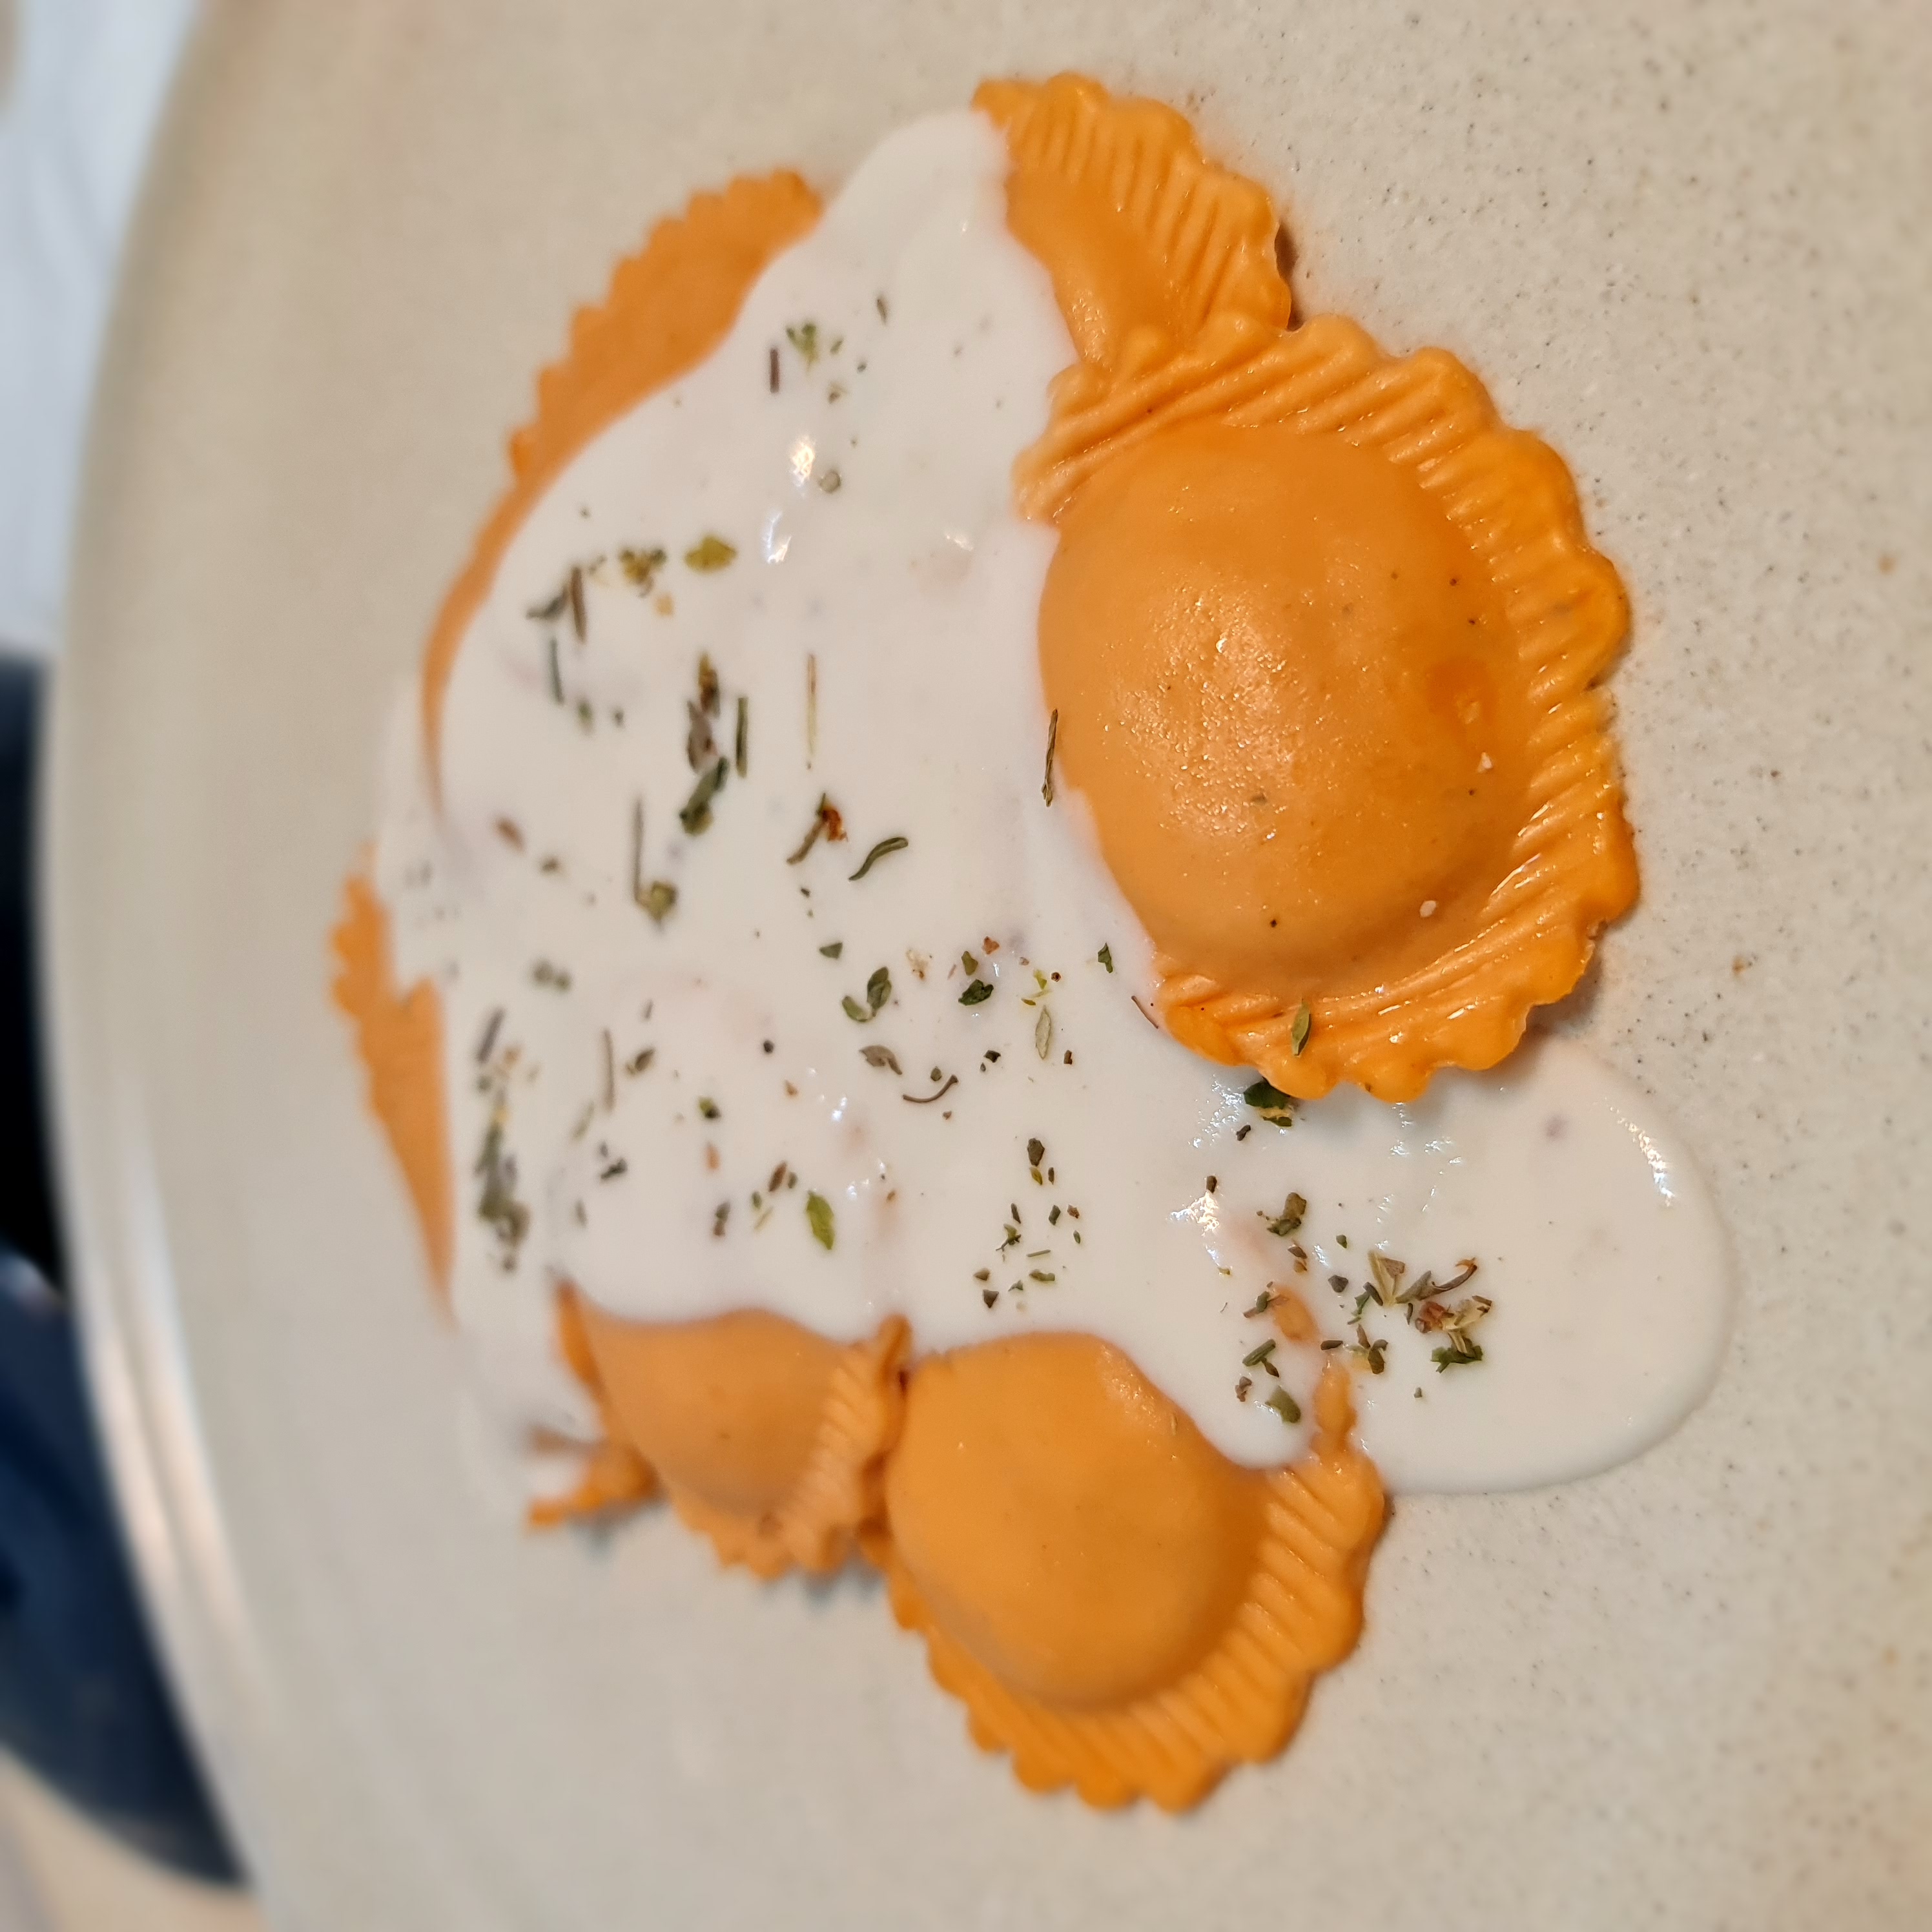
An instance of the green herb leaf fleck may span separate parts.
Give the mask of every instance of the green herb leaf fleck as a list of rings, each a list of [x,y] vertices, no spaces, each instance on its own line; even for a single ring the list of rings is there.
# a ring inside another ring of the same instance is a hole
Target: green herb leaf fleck
[[[880,841],[870,850],[859,868],[848,877],[852,883],[863,879],[880,859],[908,848],[910,842],[907,837],[896,835]]]
[[[730,766],[722,757],[700,777],[691,796],[680,812],[680,820],[687,833],[694,836],[700,834],[712,824],[712,802],[724,783]]]
[[[1286,1426],[1298,1425],[1302,1419],[1302,1412],[1299,1405],[1286,1390],[1278,1388],[1270,1394],[1266,1406],[1278,1413]]]
[[[1298,1006],[1293,1021],[1291,1034],[1291,1046],[1293,1054],[1298,1057],[1305,1048],[1312,1028],[1312,1016],[1307,1004],[1304,1000]]]
[[[836,1236],[834,1211],[828,1200],[814,1191],[807,1193],[805,1205],[806,1217],[812,1236],[827,1252],[833,1250]]]
[[[1096,956],[1096,959],[1110,975],[1115,970],[1110,944],[1102,944]]]
[[[698,543],[685,553],[683,560],[687,566],[700,573],[711,573],[723,569],[734,561],[738,554],[736,547],[715,533],[706,533]]]
[[[1292,1126],[1297,1102],[1264,1078],[1256,1081],[1246,1089],[1242,1097],[1246,1105],[1256,1111],[1263,1119],[1281,1126]]]
[[[632,869],[634,902],[661,926],[677,903],[678,894],[676,885],[664,880],[646,882],[644,877],[644,808],[642,798],[634,800],[632,830]]]
[[[1286,1198],[1282,1211],[1279,1216],[1270,1216],[1264,1210],[1260,1210],[1259,1215],[1270,1234],[1283,1238],[1293,1234],[1302,1225],[1308,1207],[1305,1198],[1298,1193],[1290,1193]]]
[[[961,994],[958,1003],[964,1006],[976,1006],[986,1001],[992,997],[994,989],[992,985],[976,977]]]

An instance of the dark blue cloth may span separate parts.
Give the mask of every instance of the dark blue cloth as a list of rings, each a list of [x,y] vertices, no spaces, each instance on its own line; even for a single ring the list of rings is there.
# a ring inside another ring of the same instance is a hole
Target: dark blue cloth
[[[168,1863],[208,1877],[232,1878],[235,1870],[180,1731],[130,1587],[110,1496],[104,1483],[67,1311],[49,1292],[0,1285],[0,1742],[125,1840]]]
[[[50,1283],[59,1278],[60,1250],[47,1182],[34,1033],[28,884],[32,752],[39,677],[32,665],[0,658],[0,1742],[124,1839],[175,1867],[211,1878],[232,1879],[236,1870],[156,1665],[130,1579],[80,1370],[73,1319]]]

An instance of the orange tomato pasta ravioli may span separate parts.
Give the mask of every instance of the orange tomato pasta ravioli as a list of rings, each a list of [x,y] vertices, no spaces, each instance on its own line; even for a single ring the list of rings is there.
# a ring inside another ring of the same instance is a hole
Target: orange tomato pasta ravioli
[[[1259,1070],[1282,1096],[1312,1099],[1348,1082],[1384,1100],[1413,1098],[1442,1067],[1490,1067],[1515,1047],[1530,1009],[1575,985],[1600,926],[1632,903],[1636,878],[1599,680],[1624,630],[1617,577],[1588,544],[1564,466],[1540,442],[1502,425],[1475,379],[1440,351],[1392,359],[1340,316],[1294,322],[1266,192],[1205,160],[1180,116],[1066,77],[982,86],[974,104],[1006,142],[1008,227],[1046,272],[1076,359],[1054,381],[1046,428],[1013,465],[1012,502],[1054,539],[1037,608],[1039,666],[1052,720],[1042,787],[1082,799],[1111,878],[1154,944],[1158,1021],[1196,1054]],[[532,1507],[539,1526],[664,1498],[730,1562],[767,1577],[869,1558],[983,1747],[1008,1753],[1028,1787],[1071,1787],[1091,1804],[1192,1805],[1234,1765],[1270,1757],[1293,1733],[1313,1679],[1352,1649],[1384,1503],[1377,1471],[1354,1441],[1351,1379],[1370,1350],[1340,1352],[1288,1290],[1238,1394],[1307,1432],[1268,1468],[1232,1460],[1126,1351],[1100,1335],[1042,1328],[935,1348],[897,1313],[842,1337],[754,1303],[694,1319],[616,1312],[560,1269],[546,1288],[554,1350],[595,1422],[545,1436],[577,1457],[576,1484]],[[605,428],[719,352],[760,274],[821,220],[818,198],[784,173],[699,197],[626,264],[538,386],[537,417],[512,443],[513,482],[436,622],[418,692],[429,809],[441,810],[458,660],[515,538]],[[448,1040],[436,986],[398,983],[382,902],[361,875],[346,887],[335,982],[441,1282],[448,1279],[457,1216],[475,1196],[507,1274],[539,1206],[500,1144],[453,1156],[444,1082],[495,1082],[500,1115],[530,1063]],[[1001,1060],[997,1051],[925,1083],[874,1024],[910,974],[946,979],[956,1008],[990,1001],[998,944],[968,935],[957,965],[910,950],[844,998],[868,1067],[936,1115]],[[692,836],[745,774],[761,727],[741,696],[734,718],[704,657],[689,708]],[[554,1210],[579,1222],[629,1164],[598,1136],[652,1050],[619,1051],[607,1026],[596,1094],[571,1132],[592,1177]],[[998,1264],[976,1272],[975,1302],[1036,1306],[1057,1280],[1018,1184]],[[893,863],[906,838],[854,838],[826,794],[789,866],[841,846],[850,880]],[[568,652],[586,633],[584,574],[575,567],[548,606],[550,698],[567,714]],[[769,385],[818,379],[841,345],[804,320],[770,348]],[[687,887],[652,876],[643,802],[630,824],[630,888],[640,913],[662,927]],[[800,1198],[783,1162],[746,1203],[716,1209],[718,1237]],[[1026,1028],[1041,1066],[1072,1065],[1043,970]],[[663,548],[626,551],[602,571],[669,610]],[[826,1198],[806,1190],[802,1255],[850,1238]],[[729,568],[739,548],[706,533],[684,554],[691,573]],[[814,452],[799,478],[830,500],[842,478]],[[805,670],[808,766],[825,666]],[[1051,1239],[1082,1243],[1078,1211],[1054,1207]],[[1030,1180],[1053,1186],[1052,1154],[1032,1142]],[[587,698],[574,706],[588,744],[605,723]],[[530,835],[506,814],[495,830],[522,855]],[[1277,1372],[1298,1359],[1311,1416]],[[687,1096],[700,1136],[724,1110]]]

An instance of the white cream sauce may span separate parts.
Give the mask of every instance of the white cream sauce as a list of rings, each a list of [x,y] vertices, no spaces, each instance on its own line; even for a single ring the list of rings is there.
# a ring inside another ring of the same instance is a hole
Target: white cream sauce
[[[1342,1093],[1276,1125],[1243,1099],[1252,1076],[1208,1065],[1151,1024],[1150,948],[1106,872],[1076,794],[1042,798],[1046,737],[1034,626],[1054,536],[1013,513],[1010,468],[1045,424],[1048,382],[1073,356],[1046,274],[1004,226],[1004,148],[989,124],[962,113],[915,124],[875,150],[808,238],[772,264],[712,357],[609,428],[560,477],[512,544],[458,657],[444,713],[442,813],[430,806],[411,700],[399,713],[377,867],[404,978],[431,975],[443,996],[458,1209],[454,1306],[491,1382],[519,1420],[582,1416],[551,1340],[554,1284],[564,1277],[619,1314],[674,1320],[755,1306],[849,1340],[902,1310],[922,1352],[1043,1328],[1088,1330],[1121,1346],[1231,1457],[1268,1466],[1299,1454],[1307,1431],[1265,1402],[1279,1390],[1306,1416],[1323,1352],[1288,1342],[1250,1308],[1272,1283],[1292,1288],[1356,1373],[1362,1439],[1394,1486],[1412,1490],[1510,1489],[1602,1468],[1666,1434],[1708,1387],[1728,1324],[1722,1232],[1695,1170],[1637,1092],[1572,1043],[1545,1041],[1490,1076],[1443,1076],[1410,1108]],[[1361,1298],[1373,1250],[1444,1281],[1470,1256],[1480,1268],[1444,1305],[1486,1297],[1479,1361],[1438,1366],[1447,1338]],[[843,820],[794,862],[825,794]],[[700,657],[716,669],[716,714],[700,704]],[[1292,1192],[1307,1203],[1299,1228],[1274,1233]],[[708,537],[736,550],[721,568],[698,568]],[[700,811],[693,792],[722,762],[723,782]],[[661,923],[639,900],[676,888]],[[583,624],[561,591],[578,570]]]

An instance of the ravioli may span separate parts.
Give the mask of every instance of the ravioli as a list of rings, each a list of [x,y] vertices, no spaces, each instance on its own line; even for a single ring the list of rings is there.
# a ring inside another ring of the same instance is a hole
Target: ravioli
[[[1090,799],[1108,865],[1162,953],[1162,1016],[1178,1037],[1214,1060],[1258,1066],[1286,1094],[1316,1098],[1346,1079],[1389,1101],[1414,1098],[1438,1066],[1491,1067],[1519,1043],[1531,1008],[1568,994],[1588,964],[1597,931],[1634,902],[1637,874],[1604,697],[1598,687],[1628,628],[1617,574],[1586,541],[1570,478],[1546,445],[1502,425],[1476,379],[1441,350],[1392,360],[1344,318],[1319,316],[1292,330],[1266,196],[1203,160],[1182,118],[1151,103],[1116,104],[1093,83],[1066,76],[1040,87],[992,82],[976,98],[1009,135],[1014,231],[1050,268],[1082,358],[1055,386],[1052,426],[1018,468],[1021,501],[1061,535],[1040,615],[1042,669],[1066,778]]]
[[[868,1342],[842,1348],[796,1324],[755,1310],[688,1324],[644,1324],[617,1320],[567,1291],[560,1303],[560,1330],[567,1359],[596,1396],[608,1437],[662,1485],[682,1519],[710,1538],[721,1558],[771,1578],[794,1566],[820,1574],[838,1568],[850,1557],[860,1532],[879,1519],[883,1461],[899,1432],[906,1324],[893,1318]],[[585,1498],[593,1511],[605,1507],[601,1494]]]
[[[1282,1095],[1314,1099],[1348,1082],[1386,1101],[1414,1097],[1441,1068],[1492,1066],[1518,1043],[1529,1010],[1575,985],[1601,926],[1632,903],[1636,873],[1599,680],[1626,625],[1616,574],[1586,542],[1568,472],[1543,443],[1502,427],[1475,379],[1440,351],[1392,360],[1339,316],[1296,323],[1267,194],[1204,160],[1180,116],[1066,76],[1041,86],[988,82],[974,101],[1006,140],[1007,225],[1046,271],[1078,359],[1053,382],[1047,428],[1014,466],[1014,502],[1057,537],[1038,608],[1039,668],[1051,717],[1042,790],[1084,800],[1108,871],[1157,950],[1159,1021],[1207,1060],[1258,1068]],[[576,1483],[532,1506],[538,1527],[665,1499],[729,1564],[823,1574],[862,1551],[984,1748],[1010,1753],[1022,1783],[1102,1804],[1192,1805],[1234,1765],[1271,1757],[1294,1732],[1313,1679],[1354,1647],[1384,1498],[1378,1472],[1354,1440],[1350,1370],[1382,1366],[1366,1342],[1342,1355],[1293,1290],[1265,1291],[1275,1334],[1246,1356],[1286,1426],[1307,1425],[1270,1354],[1300,1360],[1313,1419],[1274,1468],[1233,1461],[1131,1354],[1096,1334],[1042,1330],[935,1348],[898,1314],[841,1337],[752,1302],[696,1319],[641,1320],[614,1312],[563,1275],[544,1287],[550,1344],[583,1398],[586,1426],[536,1432],[577,1457]],[[568,355],[539,380],[536,419],[512,442],[512,481],[434,626],[416,695],[429,797],[440,809],[445,711],[457,659],[512,543],[572,460],[611,423],[717,352],[763,272],[819,220],[818,197],[783,173],[698,197],[617,271],[605,304],[578,317]],[[382,902],[358,876],[337,928],[337,982],[440,1281],[449,1275],[460,1171],[449,1148],[446,1081],[490,1081],[494,1022],[470,1064],[452,1049],[436,986],[396,984]],[[514,1273],[529,1210],[488,1145],[471,1174]],[[733,760],[711,741],[716,676],[691,706],[692,768],[710,772],[685,815],[699,830]],[[642,800],[632,831],[635,908],[661,926],[676,892],[646,879]],[[963,1007],[991,998],[991,938],[963,952]],[[868,1026],[892,994],[884,968],[846,1012]],[[1045,1005],[1033,1037],[1042,1066],[1062,1050]],[[686,560],[708,571],[736,554],[710,536]],[[609,1029],[602,1037],[605,1117],[617,1079]],[[838,814],[824,797],[796,866]],[[920,1086],[882,1044],[867,1063]],[[1300,1222],[1293,1196],[1270,1231],[1285,1240]],[[952,1091],[936,1065],[918,1108]],[[748,712],[740,700],[736,770],[744,778]],[[852,880],[908,841],[878,842]],[[581,574],[566,590],[584,641]],[[792,334],[806,370],[823,345]]]
[[[887,1469],[889,1528],[872,1539],[899,1622],[925,1637],[934,1678],[966,1704],[976,1742],[1012,1754],[1020,1781],[1039,1791],[1072,1786],[1088,1803],[1110,1808],[1144,1796],[1172,1810],[1194,1805],[1233,1765],[1272,1757],[1293,1734],[1313,1676],[1342,1661],[1358,1639],[1367,1561],[1383,1522],[1384,1496],[1374,1468],[1348,1440],[1352,1416],[1346,1372],[1326,1371],[1317,1396],[1318,1433],[1306,1462],[1272,1474],[1233,1466],[1118,1352],[1083,1335],[1030,1336],[929,1358],[914,1372],[903,1435]]]

